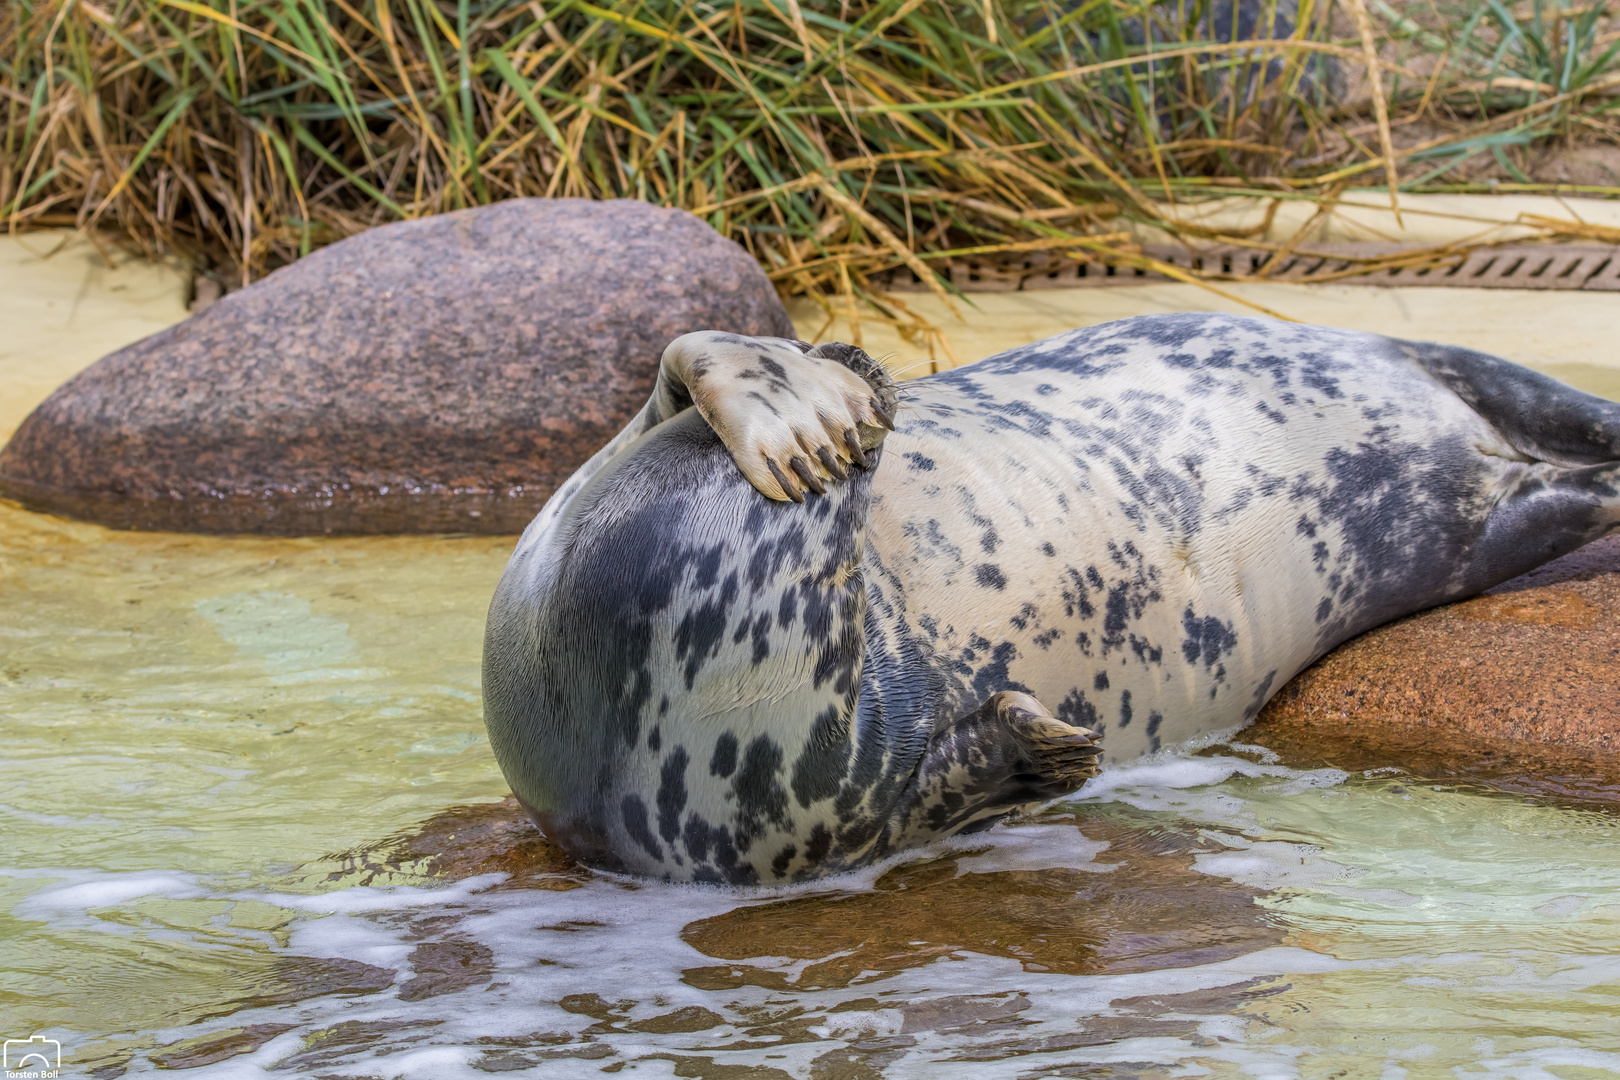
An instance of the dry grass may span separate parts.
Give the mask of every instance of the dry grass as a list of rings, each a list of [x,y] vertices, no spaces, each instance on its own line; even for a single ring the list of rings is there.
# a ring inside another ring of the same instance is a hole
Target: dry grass
[[[1530,189],[1524,156],[1561,138],[1619,139],[1612,114],[1620,73],[1607,1],[1571,10],[1537,0],[1406,4],[1260,1],[1252,27],[1220,26],[1207,0],[713,0],[628,0],[608,6],[575,0],[12,0],[0,7],[0,212],[12,230],[55,224],[110,230],[154,255],[177,252],[234,284],[372,225],[524,195],[630,197],[690,209],[748,248],[787,292],[873,300],[882,316],[929,335],[896,298],[865,289],[867,275],[905,263],[916,270],[955,253],[1041,250],[1140,261],[1121,224],[1160,221],[1162,203],[1233,192],[1323,200],[1349,183],[1396,177],[1405,190],[1449,182],[1484,158]]]

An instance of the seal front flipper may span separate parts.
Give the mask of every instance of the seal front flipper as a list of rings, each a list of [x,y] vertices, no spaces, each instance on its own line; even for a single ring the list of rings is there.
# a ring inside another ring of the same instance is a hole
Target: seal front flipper
[[[805,492],[824,493],[827,483],[847,480],[850,465],[871,468],[870,453],[894,427],[897,394],[891,377],[859,348],[834,342],[816,346],[789,339],[745,336],[717,331],[698,331],[678,337],[664,349],[652,394],[639,413],[555,492],[525,532],[538,535],[556,527],[594,477],[660,425],[693,408],[719,437],[738,469],[755,489],[773,500],[803,502]]]
[[[849,466],[868,467],[867,452],[877,446],[886,430],[894,430],[895,388],[887,373],[859,348],[836,343],[812,347],[804,343],[705,331],[679,337],[665,350],[656,399],[663,399],[663,411],[669,415],[686,404],[694,405],[725,445],[739,469],[755,489],[774,500],[803,502],[806,493],[825,494],[827,484],[847,479]]]
[[[985,829],[1016,810],[1043,803],[1078,790],[1100,771],[1100,734],[1056,720],[1032,695],[1008,690],[991,696],[977,709],[933,734],[919,766],[914,797],[902,814],[895,846],[907,846],[938,838]]]

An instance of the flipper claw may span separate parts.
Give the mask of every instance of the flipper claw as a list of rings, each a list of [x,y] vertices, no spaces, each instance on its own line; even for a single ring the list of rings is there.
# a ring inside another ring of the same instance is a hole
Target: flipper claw
[[[832,452],[827,446],[818,447],[816,453],[824,468],[836,479],[840,481],[846,480],[849,474],[847,469]]]
[[[810,347],[799,341],[704,331],[681,336],[664,351],[658,397],[676,412],[689,400],[724,443],[741,472],[759,492],[773,499],[803,502],[805,492],[825,493],[829,482],[848,480],[848,461],[870,469],[874,459],[868,456],[894,428],[895,385],[882,366],[856,346],[832,342]]]
[[[852,428],[847,428],[843,435],[845,446],[853,461],[863,469],[870,468],[870,463],[862,447],[857,432]]]
[[[775,462],[767,458],[766,463],[768,470],[775,479],[787,498],[797,503],[802,503],[806,500],[796,484],[789,480]]]
[[[808,489],[819,495],[826,493],[826,486],[814,473],[804,458],[795,455],[790,462],[790,467]]]

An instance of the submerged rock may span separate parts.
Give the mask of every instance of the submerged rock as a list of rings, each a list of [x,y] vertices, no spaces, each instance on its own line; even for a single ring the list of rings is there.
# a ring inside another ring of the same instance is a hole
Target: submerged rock
[[[984,835],[982,847],[937,849],[889,868],[867,887],[853,875],[843,888],[785,895],[687,923],[682,941],[717,963],[685,968],[681,981],[700,990],[729,994],[748,984],[787,994],[860,985],[889,974],[930,966],[958,951],[1005,958],[1042,974],[1094,975],[1149,971],[1235,958],[1282,943],[1283,931],[1255,901],[1262,889],[1200,870],[1198,861],[1209,856],[1208,829],[1119,805],[1095,814],[1059,805]],[[479,891],[568,890],[583,886],[595,873],[577,864],[537,830],[515,797],[505,801],[448,808],[411,830],[343,856],[347,868],[369,884],[408,872],[450,882],[499,872],[506,878]],[[709,1010],[682,1008],[650,1020],[628,1021],[621,1003],[582,992],[560,999],[562,1009],[636,1032],[693,1032],[714,1027]],[[906,1008],[907,1031],[1015,1020],[1023,1004],[950,997]],[[416,916],[422,935],[455,935],[457,917],[436,906]],[[795,972],[782,971],[782,957],[808,962]],[[1051,846],[1034,854],[1019,843],[1029,844]],[[481,960],[452,968],[479,970]]]
[[[630,200],[519,199],[482,208],[382,227],[333,245],[219,301],[185,322],[104,358],[65,384],[26,419],[0,457],[0,492],[29,506],[122,528],[279,534],[521,531],[556,486],[621,427],[647,399],[663,347],[675,337],[700,328],[792,337],[794,327],[761,269],[742,249],[690,214]]]
[[[1268,746],[1298,748],[1329,742],[1359,759],[1394,763],[1391,753],[1375,754],[1377,745],[1419,747],[1431,770],[1443,759],[1490,758],[1514,742],[1558,750],[1558,754],[1513,757],[1522,768],[1617,774],[1620,751],[1620,536],[1610,536],[1472,599],[1423,612],[1374,630],[1338,648],[1290,682],[1261,712],[1256,727],[1242,737]],[[1585,767],[1567,760],[1571,750],[1592,761]]]

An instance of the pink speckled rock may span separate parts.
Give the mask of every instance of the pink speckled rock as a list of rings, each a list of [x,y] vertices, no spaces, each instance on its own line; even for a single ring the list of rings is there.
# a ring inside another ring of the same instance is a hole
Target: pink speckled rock
[[[1291,760],[1394,764],[1435,775],[1475,771],[1481,762],[1512,749],[1508,771],[1518,780],[1536,773],[1603,777],[1608,802],[1620,799],[1620,534],[1600,540],[1468,600],[1421,612],[1371,631],[1339,647],[1287,684],[1266,707],[1242,738],[1289,753]],[[1533,767],[1537,747],[1556,752]]]
[[[64,385],[26,419],[0,457],[0,492],[29,506],[122,528],[282,534],[521,531],[556,486],[623,425],[646,400],[665,344],[698,328],[793,337],[793,327],[764,273],[744,251],[689,214],[633,201],[523,199],[379,228],[333,245],[224,299],[197,316],[102,359]]]

